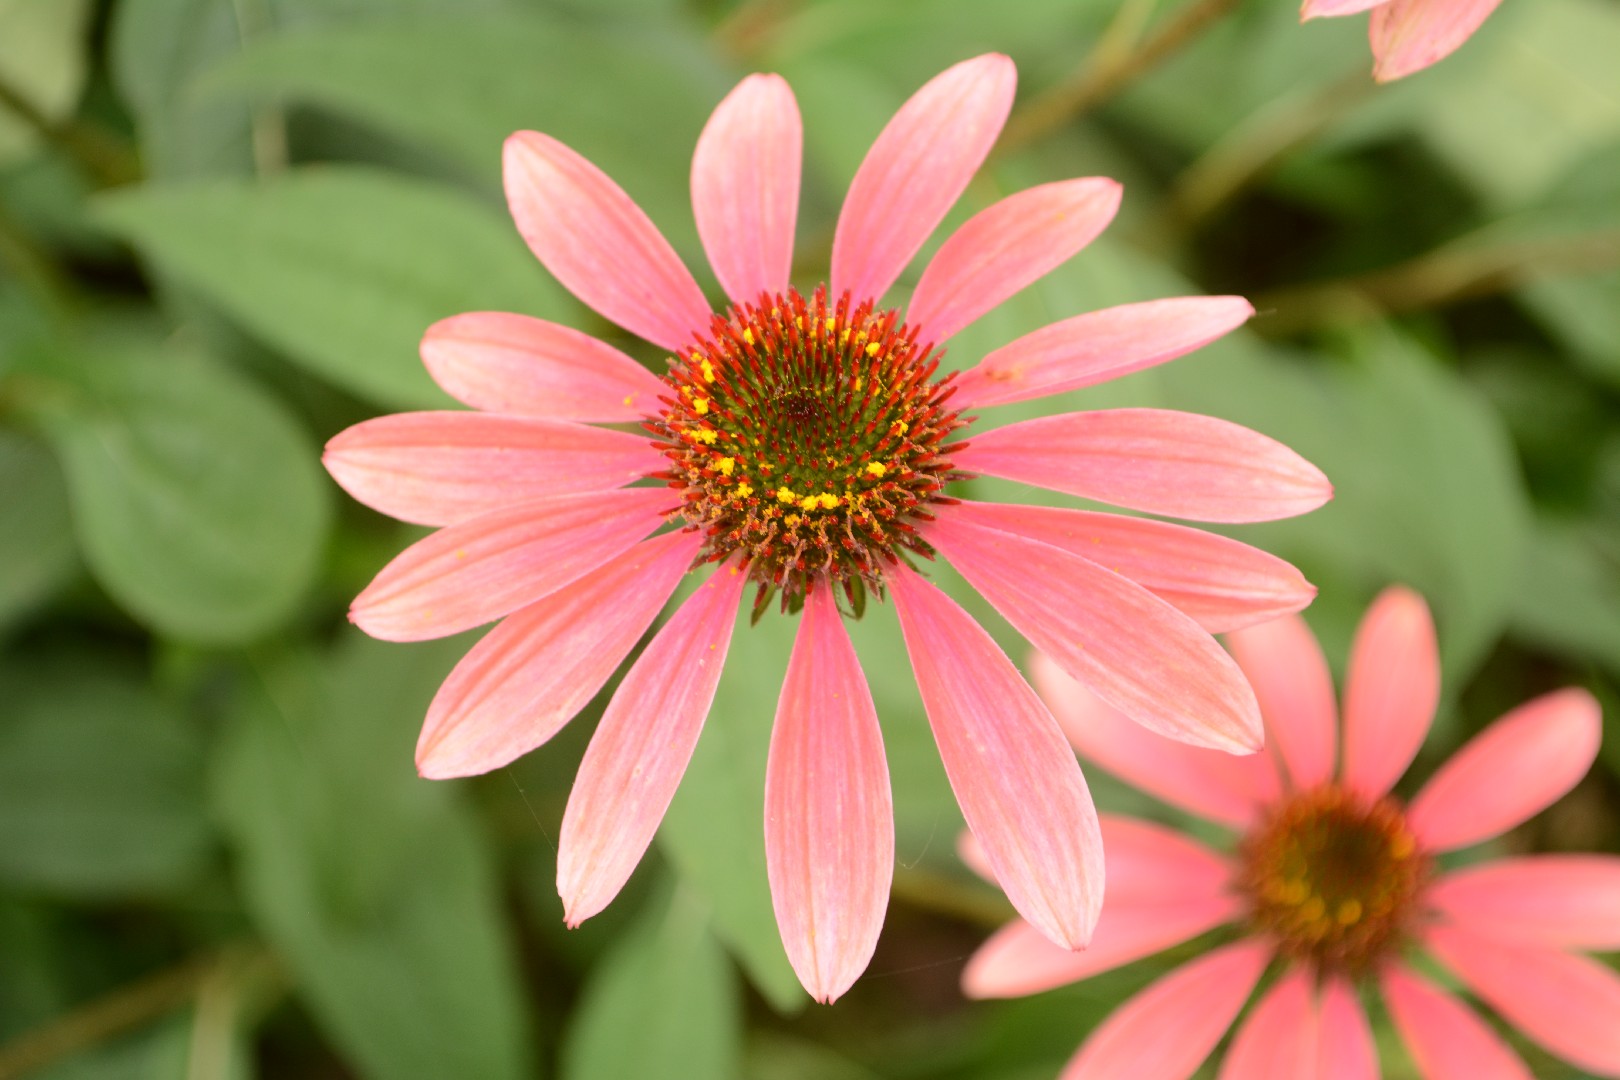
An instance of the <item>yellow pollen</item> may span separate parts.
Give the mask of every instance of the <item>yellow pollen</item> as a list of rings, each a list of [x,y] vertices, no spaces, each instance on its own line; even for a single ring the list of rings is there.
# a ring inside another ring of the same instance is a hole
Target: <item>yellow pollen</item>
[[[713,383],[716,378],[712,363],[707,359],[703,359],[700,364],[702,377],[706,383]]]
[[[840,501],[837,495],[829,493],[823,493],[819,497],[822,508],[827,509],[832,509],[837,507]]]
[[[754,490],[751,486],[746,483],[739,483],[735,489],[736,495],[740,498],[745,499],[749,497],[753,494]]]
[[[792,528],[796,528],[803,520],[801,516],[797,514],[789,514],[784,519],[785,524]]]
[[[721,473],[726,476],[730,476],[733,472],[735,465],[735,458],[729,457],[722,457],[716,462],[716,466]]]
[[[794,492],[787,487],[783,486],[776,491],[776,496],[779,501],[783,503],[793,503],[797,498]]]
[[[820,505],[818,496],[812,494],[801,499],[798,504],[801,509],[807,511],[813,511]]]
[[[836,328],[836,319],[833,317],[827,317],[824,324],[826,330],[830,332]]]
[[[1359,920],[1362,914],[1362,906],[1359,901],[1352,898],[1341,901],[1337,913],[1337,920],[1341,925],[1350,926]]]
[[[694,438],[698,441],[711,446],[717,441],[718,434],[714,429],[700,428],[692,433]]]
[[[891,426],[890,431],[898,435],[905,435],[909,430],[909,426],[904,420],[897,420]]]
[[[694,401],[694,408],[698,415],[706,415],[710,410],[710,401],[706,398],[696,398]]]
[[[886,466],[880,463],[873,462],[866,465],[866,472],[876,478],[880,478],[884,476],[888,470]]]
[[[755,339],[753,334],[751,328],[745,328],[741,336],[746,344],[751,346],[755,344]]]
[[[870,357],[876,357],[881,351],[881,345],[876,342],[871,342],[866,347],[865,352]]]

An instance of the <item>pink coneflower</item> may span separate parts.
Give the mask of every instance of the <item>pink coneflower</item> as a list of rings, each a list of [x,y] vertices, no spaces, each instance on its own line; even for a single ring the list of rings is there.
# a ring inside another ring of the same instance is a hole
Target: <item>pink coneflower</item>
[[[1064,1080],[1178,1080],[1193,1074],[1226,1032],[1270,965],[1277,975],[1235,1034],[1219,1075],[1225,1080],[1261,1078],[1372,1080],[1380,1071],[1357,987],[1376,985],[1422,1075],[1430,1080],[1529,1080],[1528,1069],[1486,1023],[1413,966],[1411,953],[1424,949],[1506,1020],[1554,1053],[1591,1072],[1620,1077],[1620,976],[1574,950],[1620,948],[1620,857],[1552,854],[1510,857],[1450,870],[1437,857],[1499,835],[1551,804],[1585,775],[1598,750],[1601,717],[1595,699],[1577,688],[1549,694],[1506,714],[1464,747],[1404,806],[1389,793],[1428,733],[1441,678],[1432,625],[1421,597],[1393,588],[1378,599],[1359,629],[1349,662],[1341,743],[1328,666],[1304,622],[1293,616],[1242,631],[1228,639],[1258,695],[1272,753],[1239,758],[1153,739],[1038,656],[1035,682],[1081,754],[1165,801],[1234,830],[1238,839],[1221,852],[1155,823],[1104,814],[1109,896],[1088,951],[1059,951],[1022,921],[1005,927],[974,955],[964,974],[964,989],[975,998],[1023,995],[1088,977],[1234,922],[1237,939],[1159,979],[1094,1030],[1062,1075]]]
[[[966,410],[1070,390],[1174,358],[1242,324],[1253,309],[1232,297],[1160,300],[1081,315],[1018,339],[958,376],[938,371],[941,342],[1087,245],[1114,215],[1121,189],[1106,178],[1053,183],[1006,198],[964,223],[926,267],[904,317],[879,302],[976,172],[1009,113],[1016,75],[1009,59],[991,54],[952,67],[919,90],[881,134],[853,182],[836,229],[830,286],[799,292],[788,281],[800,175],[801,124],[793,93],[779,76],[749,76],[719,105],[697,144],[691,179],[698,233],[732,305],[716,313],[657,228],[609,177],[545,134],[518,132],[505,145],[505,190],[522,236],[557,279],[600,314],[671,353],[663,378],[608,345],[568,328],[506,313],[461,314],[429,329],[422,357],[439,384],[478,411],[405,414],[359,424],[328,444],[327,468],[360,501],[405,520],[443,527],[396,558],[354,602],[351,618],[370,635],[395,641],[438,637],[504,618],[451,673],[430,708],[416,757],[424,777],[466,776],[499,767],[547,740],[603,687],[689,571],[714,568],[627,670],[586,752],[561,825],[558,883],[571,926],[599,911],[619,890],[648,846],[684,771],[714,695],[741,596],[752,585],[756,616],[774,600],[803,617],[776,716],[767,768],[765,834],[770,884],[786,950],[802,982],[818,1000],[840,995],[869,961],[886,905],[894,853],[890,790],[875,708],[841,618],[873,599],[894,600],[930,723],[961,808],[1021,913],[1057,942],[1085,943],[1100,903],[1101,855],[1091,797],[1056,722],[987,633],[917,569],[942,552],[1021,630],[1123,711],[1160,732],[1238,752],[1260,745],[1259,711],[1236,666],[1208,634],[1300,609],[1314,592],[1290,565],[1245,545],[1176,525],[1078,511],[962,503],[945,492],[965,472],[1003,476],[1155,512],[1222,521],[1272,519],[1313,509],[1331,494],[1322,474],[1277,442],[1220,420],[1156,410],[1095,411],[1012,424],[965,443]],[[589,425],[631,421],[652,436]]]
[[[1501,0],[1304,0],[1301,16],[1303,20],[1322,17],[1347,15],[1372,10],[1369,35],[1375,59],[1374,76],[1380,83],[1398,79],[1430,66],[1454,52],[1478,29]]]

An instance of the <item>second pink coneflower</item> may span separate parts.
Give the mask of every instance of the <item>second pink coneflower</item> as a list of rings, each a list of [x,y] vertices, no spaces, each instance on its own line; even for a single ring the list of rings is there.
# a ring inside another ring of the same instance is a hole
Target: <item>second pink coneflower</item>
[[[1078,511],[958,502],[947,487],[968,472],[1007,477],[1151,512],[1215,521],[1250,521],[1300,514],[1330,497],[1322,474],[1277,442],[1222,420],[1150,409],[1071,413],[1004,426],[966,441],[970,410],[1071,390],[1175,358],[1244,323],[1253,309],[1235,297],[1160,300],[1084,314],[1019,338],[954,377],[940,370],[940,347],[951,335],[1073,255],[1105,227],[1119,203],[1119,185],[1096,177],[1049,184],[1005,198],[965,222],[926,267],[904,316],[881,300],[983,162],[1011,107],[1016,73],[1005,56],[967,60],[927,83],[884,129],[853,181],[838,221],[829,284],[801,292],[788,280],[800,177],[801,121],[791,90],[778,76],[749,76],[719,105],[698,142],[691,175],[697,230],[731,305],[717,312],[655,226],[617,185],[574,151],[542,133],[518,132],[505,146],[505,189],[520,232],[553,276],[598,313],[669,352],[668,374],[657,377],[611,346],[566,327],[507,313],[462,314],[428,330],[422,356],[439,385],[476,410],[387,416],[344,431],[327,447],[327,468],[359,500],[404,520],[442,527],[392,561],[354,603],[351,618],[370,635],[400,641],[438,637],[503,619],[450,674],[431,706],[417,750],[423,776],[465,776],[499,767],[547,740],[603,687],[689,572],[713,569],[628,669],[587,749],[562,822],[558,882],[570,925],[595,914],[618,892],[650,842],[689,760],[715,692],[743,592],[803,614],[776,717],[767,767],[765,841],[771,889],[788,956],[804,985],[821,1001],[840,995],[869,961],[886,908],[894,846],[889,783],[875,709],[841,618],[871,601],[893,600],[944,766],[966,818],[1019,910],[1050,939],[1075,948],[1089,939],[1103,887],[1096,818],[1078,765],[1050,714],[988,634],[922,572],[935,555],[945,556],[1019,629],[1129,716],[1172,737],[1242,753],[1260,745],[1259,713],[1241,673],[1209,635],[1303,607],[1313,591],[1287,563],[1219,536],[1155,521]],[[645,435],[591,425],[636,422]]]

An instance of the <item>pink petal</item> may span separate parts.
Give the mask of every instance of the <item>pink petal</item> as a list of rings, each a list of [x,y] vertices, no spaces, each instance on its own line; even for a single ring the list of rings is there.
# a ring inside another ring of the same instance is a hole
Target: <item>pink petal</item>
[[[1236,829],[1252,824],[1261,809],[1281,795],[1276,773],[1262,755],[1239,756],[1167,740],[1146,730],[1103,702],[1059,668],[1052,659],[1036,651],[1031,662],[1031,678],[1072,744],[1081,754],[1128,783],[1170,804]]]
[[[889,779],[875,706],[829,587],[817,587],[809,596],[783,685],[772,734],[765,786],[765,838],[768,874],[777,921],[792,967],[815,1000],[830,1003],[848,989],[869,963],[882,926],[894,867],[894,825]]]
[[[649,341],[674,351],[689,343],[697,331],[707,329],[712,314],[702,292],[673,249],[641,209],[602,171],[559,141],[538,132],[520,131],[506,139],[504,154],[504,183],[509,206],[522,236],[539,259],[559,282],[601,315]]]
[[[1060,1080],[1185,1080],[1210,1054],[1252,991],[1270,955],[1267,945],[1250,940],[1221,948],[1168,974],[1122,1005],[1097,1028],[1062,1073]]]
[[[1260,748],[1260,718],[1251,691],[1232,659],[1191,619],[1126,578],[1062,549],[975,524],[948,506],[939,509],[937,521],[921,529],[922,534],[1021,633],[1105,701],[1153,731],[1186,742],[1241,753]]]
[[[420,345],[421,358],[432,376],[445,391],[464,403],[482,410],[563,420],[609,422],[637,420],[659,410],[658,398],[670,388],[628,355],[575,329],[522,315],[493,312],[475,312],[450,317],[430,326]]]
[[[1584,776],[1594,760],[1601,737],[1601,715],[1597,701],[1583,689],[1567,689],[1542,696],[1508,713],[1460,749],[1417,794],[1408,812],[1408,822],[1419,842],[1431,850],[1445,851],[1486,840],[1525,821],[1565,794]]]
[[[1426,894],[1429,904],[1454,923],[1494,937],[1560,948],[1620,950],[1620,857],[1594,854],[1542,854],[1496,860],[1449,873],[1433,884]]]
[[[1531,945],[1510,945],[1457,928],[1433,927],[1426,936],[1426,944],[1471,989],[1507,1021],[1554,1054],[1586,1070],[1609,1076],[1620,1075],[1620,974],[1594,959]]]
[[[920,340],[941,342],[1075,255],[1105,229],[1118,210],[1123,188],[1114,180],[1103,178],[1084,178],[1039,185],[1005,198],[973,216],[944,243],[922,274],[908,310],[907,323],[918,328]]]
[[[928,82],[902,106],[873,144],[850,186],[836,227],[831,264],[831,293],[836,298],[849,291],[855,302],[880,299],[956,201],[988,153],[1010,112],[1016,85],[1016,70],[1011,60],[999,54],[988,54],[956,64]]]
[[[1337,736],[1337,713],[1331,674],[1321,650],[1307,624],[1297,616],[1288,616],[1229,635],[1226,643],[1255,691],[1265,723],[1268,744],[1286,766],[1288,776],[1295,790],[1313,787],[1331,780],[1334,770]]]
[[[722,565],[681,607],[652,640],[618,687],[584,755],[565,811],[558,852],[558,888],[571,928],[600,911],[618,893],[649,845],[686,768],[711,705],[730,642],[738,602],[747,575]]]
[[[1157,903],[1122,902],[1109,893],[1089,946],[1076,952],[1061,948],[1021,919],[1002,928],[972,955],[962,975],[962,990],[968,997],[980,999],[1024,996],[1087,978],[1180,944],[1241,916],[1243,903],[1234,896],[1209,895],[1195,898],[1163,899]]]
[[[507,763],[547,741],[595,696],[652,622],[689,567],[703,540],[698,532],[672,531],[645,541],[577,581],[508,616],[459,662],[431,703],[416,749],[417,770],[426,778],[446,778],[483,773]]]
[[[1358,627],[1348,663],[1344,701],[1344,746],[1341,778],[1345,786],[1375,798],[1386,794],[1407,768],[1423,742],[1433,718],[1440,691],[1439,657],[1433,624],[1424,600],[1410,589],[1388,588],[1378,597]]]
[[[1290,517],[1318,507],[1331,498],[1332,487],[1317,469],[1279,442],[1235,424],[1203,415],[1159,409],[1119,409],[1063,414],[1019,422],[975,436],[966,448],[950,454],[958,469],[1005,478],[1138,510],[1205,521],[1250,522]]]
[[[1241,297],[1222,296],[1165,299],[1124,305],[1083,314],[1040,328],[987,355],[979,364],[957,376],[954,407],[973,408],[1004,404],[1060,393],[1103,382],[1186,355],[1243,324],[1254,313],[1251,305]]]
[[[1301,21],[1322,17],[1341,16],[1358,13],[1391,1],[1389,0],[1305,0],[1302,8]]]
[[[1193,618],[1209,633],[1226,632],[1300,610],[1314,598],[1316,589],[1290,564],[1266,552],[1215,533],[1171,523],[1111,513],[1100,513],[1055,507],[963,502],[952,510],[960,518],[1057,547],[1127,577]]]
[[[1366,1014],[1351,987],[1344,978],[1335,976],[1328,979],[1323,989],[1319,1009],[1316,1077],[1320,1080],[1379,1080],[1380,1075],[1376,1047]]]
[[[573,582],[625,550],[661,525],[672,499],[664,488],[636,488],[564,496],[528,502],[443,528],[411,546],[389,563],[354,601],[349,618],[369,635],[386,640],[411,641],[447,636],[500,618]]]
[[[1267,991],[1237,1030],[1218,1075],[1220,1080],[1314,1080],[1318,1056],[1318,1019],[1308,975],[1303,968],[1294,967]]]
[[[1390,967],[1380,977],[1384,999],[1401,1036],[1425,1080],[1534,1080],[1530,1071],[1502,1039],[1470,1009],[1417,974],[1400,967]]]
[[[1475,32],[1501,0],[1390,0],[1372,14],[1370,38],[1376,61],[1374,75],[1379,82],[1393,81],[1427,67],[1452,53]]]
[[[616,488],[664,468],[666,460],[644,437],[568,422],[470,412],[423,412],[388,415],[358,424],[337,435],[326,446],[322,464],[351,496],[368,506],[402,520],[427,525],[448,525],[517,503],[554,496]]]
[[[903,565],[886,575],[923,702],[948,777],[968,825],[984,848],[995,877],[1021,915],[1053,941],[1070,949],[1088,942],[1101,904],[1104,869],[1097,816],[1077,762],[1050,714],[987,633],[947,596]]]
[[[753,74],[744,79],[716,108],[697,143],[691,174],[693,207],[699,233],[714,272],[731,299],[739,304],[758,300],[762,293],[777,294],[788,288],[799,194],[802,151],[802,121],[793,93],[785,80],[774,74]]]

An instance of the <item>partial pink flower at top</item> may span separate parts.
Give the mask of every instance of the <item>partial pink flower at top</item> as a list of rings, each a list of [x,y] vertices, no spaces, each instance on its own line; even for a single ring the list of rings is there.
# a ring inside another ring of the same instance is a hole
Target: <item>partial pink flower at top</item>
[[[886,905],[893,861],[892,798],[875,710],[841,615],[892,597],[930,723],[961,808],[1020,911],[1049,938],[1073,948],[1088,940],[1100,904],[1102,858],[1090,794],[1056,722],[987,633],[920,571],[943,553],[1010,621],[1100,695],[1146,726],[1192,743],[1242,753],[1261,745],[1259,710],[1237,667],[1209,635],[1303,608],[1315,592],[1288,563],[1219,536],[1157,521],[1060,509],[968,503],[947,496],[948,483],[971,472],[1006,477],[1152,512],[1216,521],[1250,521],[1298,515],[1331,496],[1324,476],[1281,444],[1223,420],[1147,408],[1073,413],[1004,426],[967,443],[968,409],[1060,393],[1175,358],[1243,324],[1253,309],[1236,297],[1162,299],[1080,315],[1014,340],[962,374],[939,372],[941,343],[1084,247],[1113,218],[1121,188],[1096,177],[1042,185],[992,204],[949,237],[922,274],[904,317],[881,300],[983,162],[1012,105],[1016,72],[1007,57],[989,54],[948,69],[911,97],[880,135],[853,182],[837,225],[829,284],[801,293],[788,281],[800,178],[801,124],[793,93],[779,76],[749,76],[717,108],[697,143],[691,181],[698,232],[731,305],[716,313],[658,229],[614,182],[562,143],[537,132],[517,132],[505,145],[505,189],[520,232],[553,275],[595,311],[669,352],[667,375],[655,376],[615,348],[569,328],[509,313],[460,314],[428,329],[422,358],[441,386],[477,411],[404,414],[363,422],[331,440],[324,461],[351,495],[389,515],[442,528],[396,557],[354,602],[351,619],[372,636],[399,641],[439,637],[503,619],[455,668],[432,703],[417,749],[426,777],[466,776],[497,768],[546,741],[600,690],[689,572],[714,568],[628,669],[587,749],[561,825],[558,883],[571,926],[599,911],[618,892],[649,844],[687,765],[716,689],[743,589],[803,615],[775,719],[767,767],[765,833],[770,885],[786,950],[804,986],[821,1001],[840,995],[870,960]],[[651,437],[592,424],[639,423]]]
[[[1620,1076],[1620,975],[1579,951],[1620,949],[1620,857],[1554,853],[1509,857],[1443,870],[1436,856],[1496,837],[1556,801],[1589,770],[1598,749],[1601,719],[1596,700],[1578,688],[1547,694],[1505,715],[1463,747],[1404,805],[1389,793],[1429,731],[1441,677],[1432,625],[1423,599],[1398,587],[1382,594],[1359,627],[1349,661],[1341,733],[1328,666],[1303,620],[1292,616],[1243,630],[1227,639],[1259,698],[1271,752],[1242,759],[1163,741],[1143,732],[1038,655],[1034,680],[1080,754],[1165,801],[1233,830],[1236,840],[1220,851],[1164,826],[1127,817],[1102,816],[1108,879],[1107,901],[1087,951],[1058,950],[1023,920],[999,930],[971,959],[962,977],[967,994],[981,998],[1025,995],[1094,975],[1233,923],[1228,941],[1158,980],[1103,1021],[1070,1062],[1061,1080],[1183,1080],[1207,1059],[1270,968],[1275,975],[1230,1041],[1220,1080],[1376,1080],[1380,1069],[1359,992],[1376,990],[1426,1080],[1530,1080],[1529,1070],[1488,1024],[1412,965],[1412,953],[1426,951],[1502,1018],[1559,1057],[1600,1076]],[[963,850],[981,871],[993,876],[969,840]]]
[[[1454,52],[1478,29],[1501,0],[1304,0],[1301,16],[1303,20],[1321,17],[1350,15],[1371,9],[1370,40],[1375,59],[1374,76],[1379,82],[1393,81],[1428,67]]]

